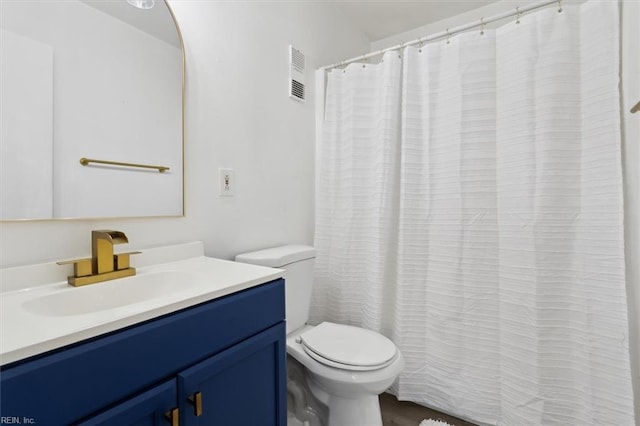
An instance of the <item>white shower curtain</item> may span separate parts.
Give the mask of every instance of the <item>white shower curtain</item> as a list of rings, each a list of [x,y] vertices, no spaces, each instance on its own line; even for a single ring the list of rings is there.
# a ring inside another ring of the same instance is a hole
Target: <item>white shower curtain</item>
[[[329,73],[323,134],[319,155],[315,243],[318,251],[312,320],[353,324],[382,332],[396,342],[406,358],[406,367],[392,390],[403,400],[411,400],[479,422],[492,424],[629,425],[634,423],[624,273],[620,123],[618,84],[618,3],[593,0],[582,5],[567,5],[562,13],[549,9],[525,16],[498,29],[472,32],[440,42],[386,54],[380,64],[355,64]]]

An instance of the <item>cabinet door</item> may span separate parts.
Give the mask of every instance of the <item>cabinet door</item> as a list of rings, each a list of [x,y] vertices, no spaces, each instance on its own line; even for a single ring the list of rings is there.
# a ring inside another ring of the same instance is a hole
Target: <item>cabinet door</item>
[[[181,425],[220,426],[286,426],[286,338],[285,323],[280,323],[178,374],[178,393],[181,406]]]
[[[81,426],[92,426],[96,425],[107,426],[170,426],[172,423],[170,419],[165,418],[165,413],[177,417],[177,411],[172,413],[172,410],[177,408],[177,391],[176,380],[174,379],[157,386],[132,398],[85,421],[78,424]],[[176,419],[174,424],[178,424]]]

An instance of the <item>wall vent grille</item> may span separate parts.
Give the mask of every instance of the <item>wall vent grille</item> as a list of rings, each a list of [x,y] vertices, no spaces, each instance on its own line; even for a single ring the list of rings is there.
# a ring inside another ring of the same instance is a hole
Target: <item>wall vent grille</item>
[[[304,100],[305,98],[305,88],[304,84],[292,79],[291,82],[291,94],[295,97],[299,99]]]
[[[305,55],[298,50],[294,48],[291,48],[291,53],[292,61],[291,59],[292,64],[297,71],[303,73],[305,68]]]
[[[306,65],[306,57],[302,52],[289,45],[289,70],[290,68],[289,77],[289,97],[297,100],[304,101],[306,98],[306,91],[304,74]]]

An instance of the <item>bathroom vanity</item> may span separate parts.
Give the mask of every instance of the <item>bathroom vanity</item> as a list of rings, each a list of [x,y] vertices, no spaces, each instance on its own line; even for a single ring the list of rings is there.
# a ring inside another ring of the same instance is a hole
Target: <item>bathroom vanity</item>
[[[280,270],[208,258],[201,256],[139,269],[138,277],[144,277],[138,283],[127,278],[90,286],[97,295],[100,286],[113,285],[104,292],[127,292],[127,286],[143,285],[158,280],[160,296],[140,298],[139,292],[132,303],[115,306],[88,292],[83,295],[93,309],[85,313],[82,308],[56,309],[52,304],[65,302],[62,293],[74,298],[86,288],[74,288],[62,283],[6,292],[2,296],[2,366],[0,371],[1,417],[28,423],[46,425],[71,424],[94,425],[286,425],[286,367],[284,283]],[[162,278],[168,275],[172,282],[183,276],[185,283],[175,283],[180,290],[169,293]]]

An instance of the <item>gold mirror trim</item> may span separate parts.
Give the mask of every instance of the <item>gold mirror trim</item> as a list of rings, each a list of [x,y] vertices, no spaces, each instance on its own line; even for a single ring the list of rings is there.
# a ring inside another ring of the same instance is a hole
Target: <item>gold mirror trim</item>
[[[185,184],[185,104],[186,78],[186,59],[184,41],[182,33],[170,4],[166,0],[162,0],[168,10],[176,29],[181,50],[182,70],[182,111],[181,115],[182,121],[182,129],[181,133],[182,137],[182,215],[176,215],[135,216],[114,216],[78,217],[19,219],[21,218],[9,219],[0,219],[0,223],[42,222],[63,221],[108,220],[113,219],[117,220],[144,219],[182,218],[186,217]]]
[[[186,82],[186,55],[183,37],[180,27],[175,17],[175,15],[171,7],[167,1],[163,0],[170,14],[176,28],[182,53],[182,175],[182,199],[183,203],[182,208],[182,215],[172,217],[185,217],[186,213],[185,190],[186,190],[185,181],[185,164],[186,166],[185,157],[185,104]]]

